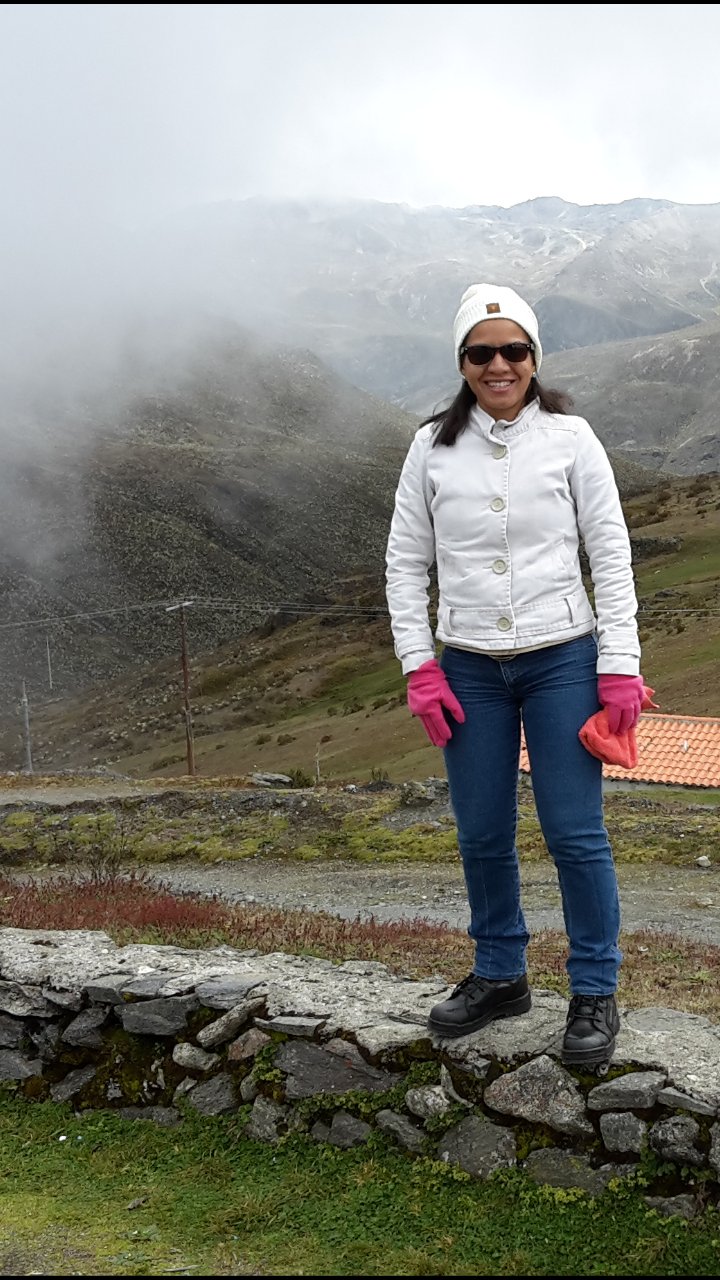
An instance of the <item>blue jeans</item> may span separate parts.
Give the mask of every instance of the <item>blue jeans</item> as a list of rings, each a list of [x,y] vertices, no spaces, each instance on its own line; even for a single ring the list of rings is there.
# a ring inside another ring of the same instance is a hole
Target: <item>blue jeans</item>
[[[461,726],[451,719],[452,737],[444,751],[451,803],[454,812],[470,907],[469,934],[475,944],[474,974],[491,979],[512,979],[525,973],[529,935],[521,907],[519,863],[516,842],[521,719],[530,761],[534,800],[543,836],[557,869],[569,946],[567,965],[571,994],[604,995],[615,993],[622,954],[618,946],[620,914],[616,873],[603,815],[602,764],[582,746],[577,733],[584,721],[598,710],[595,636],[588,636],[503,660],[446,646],[439,661],[467,717]]]

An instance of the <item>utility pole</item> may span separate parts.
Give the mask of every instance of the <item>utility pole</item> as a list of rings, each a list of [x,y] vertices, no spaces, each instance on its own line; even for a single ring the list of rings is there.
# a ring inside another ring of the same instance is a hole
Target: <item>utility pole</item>
[[[27,773],[33,775],[33,767],[29,717],[29,707],[26,689],[26,683],[24,678],[22,684],[22,694],[21,703],[23,714],[26,767]]]
[[[46,638],[47,661],[48,673],[49,688],[52,692],[53,686],[52,669],[50,652],[49,635]]]
[[[180,628],[182,684],[183,694],[183,712],[185,724],[187,760],[187,771],[190,776],[195,776],[193,732],[189,693],[189,672],[187,655],[186,608],[193,604],[193,600],[185,600],[177,605],[166,607],[166,612],[178,612]]]

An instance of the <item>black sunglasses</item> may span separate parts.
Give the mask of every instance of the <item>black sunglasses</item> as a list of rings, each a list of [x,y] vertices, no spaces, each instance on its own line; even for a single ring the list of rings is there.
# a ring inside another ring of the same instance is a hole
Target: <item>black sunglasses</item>
[[[513,363],[519,363],[525,360],[529,354],[534,351],[534,344],[517,341],[497,346],[478,344],[460,347],[460,354],[461,361],[465,356],[471,364],[478,366],[489,364],[499,351],[504,360]]]

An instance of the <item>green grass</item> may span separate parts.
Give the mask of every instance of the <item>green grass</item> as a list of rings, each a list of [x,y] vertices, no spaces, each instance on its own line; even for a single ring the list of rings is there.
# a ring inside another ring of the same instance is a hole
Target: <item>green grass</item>
[[[700,804],[711,808],[720,805],[720,790],[711,788],[699,789],[680,787],[646,787],[636,786],[632,788],[631,796],[656,803],[671,800],[677,801],[681,804],[693,806]]]
[[[693,1222],[664,1218],[644,1206],[641,1187],[616,1184],[595,1199],[580,1192],[536,1187],[521,1170],[504,1171],[483,1183],[442,1162],[406,1155],[377,1133],[365,1147],[343,1152],[298,1135],[273,1147],[244,1137],[244,1112],[220,1120],[187,1115],[180,1129],[163,1129],[144,1121],[128,1121],[110,1112],[73,1114],[68,1107],[49,1103],[27,1103],[7,1094],[0,1097],[0,1271],[4,1274],[166,1275],[170,1274],[387,1276],[394,1275],[551,1276],[553,1275],[717,1276],[720,1259],[720,1218],[711,1207]]]
[[[662,564],[651,567],[641,562],[636,568],[638,585],[641,593],[677,586],[685,586],[690,583],[706,580],[715,582],[720,575],[720,551],[717,540],[717,534],[714,530],[706,535],[692,535],[684,538],[682,550],[677,556],[664,558]]]
[[[353,860],[370,863],[457,862],[456,826],[448,816],[433,824],[422,810],[410,825],[393,826],[393,816],[402,816],[403,806],[398,790],[350,797],[339,787],[314,790],[302,808],[269,810],[264,806],[223,811],[221,779],[211,788],[194,787],[195,803],[176,811],[176,797],[158,797],[152,805],[126,801],[98,812],[75,814],[71,807],[48,815],[18,811],[0,815],[0,866],[43,863],[58,866],[73,862],[143,864],[186,859],[208,862],[266,856],[288,860]],[[606,797],[606,819],[617,863],[655,862],[683,866],[704,852],[714,860],[720,833],[719,791],[645,788],[631,791],[609,790]],[[527,781],[520,784],[519,845],[523,861],[545,860],[547,853]]]

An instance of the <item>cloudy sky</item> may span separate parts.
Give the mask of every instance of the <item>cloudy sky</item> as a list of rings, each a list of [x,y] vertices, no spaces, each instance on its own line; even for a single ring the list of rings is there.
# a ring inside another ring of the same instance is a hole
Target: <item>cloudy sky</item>
[[[86,370],[112,367],[118,344],[111,325],[152,302],[157,311],[179,315],[202,267],[162,257],[167,227],[194,207],[251,197],[364,198],[423,206],[508,205],[538,196],[556,195],[581,204],[647,196],[687,203],[720,202],[720,95],[717,91],[720,5],[464,5],[0,4],[0,280],[0,382],[6,407],[11,382],[34,393],[42,377],[55,395],[60,377],[74,387]]]
[[[613,202],[639,195],[702,203],[720,201],[720,95],[718,89],[719,5],[457,5],[9,4],[0,6],[0,132],[5,212],[27,228],[88,216],[136,224],[189,204],[254,196],[367,197],[416,205],[509,204],[539,195],[558,195],[578,203]]]

